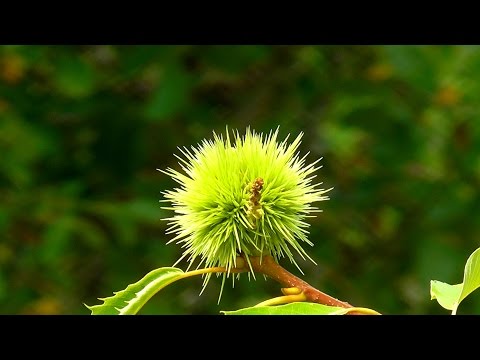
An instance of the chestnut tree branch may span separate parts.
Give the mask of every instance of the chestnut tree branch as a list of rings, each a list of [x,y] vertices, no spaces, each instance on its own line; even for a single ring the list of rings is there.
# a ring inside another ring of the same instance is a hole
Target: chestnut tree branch
[[[323,304],[325,305],[346,308],[354,307],[347,302],[343,302],[315,288],[306,282],[289,272],[277,263],[272,256],[263,256],[261,257],[249,257],[249,262],[253,271],[266,275],[286,287],[290,288],[295,287],[301,290],[305,296],[307,301]],[[356,315],[363,314],[360,312],[352,311],[347,314]]]

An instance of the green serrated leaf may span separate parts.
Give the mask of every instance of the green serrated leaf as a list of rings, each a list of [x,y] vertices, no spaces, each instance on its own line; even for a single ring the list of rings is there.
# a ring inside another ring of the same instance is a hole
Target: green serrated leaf
[[[105,302],[99,305],[89,306],[85,304],[88,309],[92,311],[92,315],[133,315],[137,313],[150,298],[163,288],[175,281],[181,278],[184,273],[181,269],[170,267],[162,267],[154,270],[145,275],[142,279],[135,283],[128,285],[126,289],[113,293],[116,295],[105,298],[98,298]]]
[[[258,306],[241,309],[233,311],[220,311],[227,315],[343,315],[353,310],[349,308],[334,307],[315,303],[303,302],[294,302],[289,304],[273,306]]]
[[[455,314],[460,303],[470,294],[480,286],[480,247],[471,254],[466,263],[464,273],[463,283],[455,285],[452,285],[438,281],[431,281],[431,299],[437,299],[440,305],[448,310],[452,310],[452,314]]]

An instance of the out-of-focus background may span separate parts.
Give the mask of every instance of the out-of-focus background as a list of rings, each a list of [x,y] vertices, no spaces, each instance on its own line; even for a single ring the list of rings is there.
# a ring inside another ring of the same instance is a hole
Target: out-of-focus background
[[[109,296],[158,267],[171,266],[182,252],[179,246],[167,243],[165,218],[172,214],[161,208],[162,191],[176,186],[174,182],[156,168],[177,167],[177,147],[194,145],[227,127],[243,132],[247,126],[265,133],[280,126],[280,138],[305,132],[301,153],[310,152],[307,162],[323,156],[317,179],[333,189],[329,194],[331,199],[318,205],[325,211],[311,221],[310,238],[316,245],[306,249],[318,265],[298,259],[305,276],[285,261],[281,264],[311,284],[344,301],[390,314],[448,314],[429,295],[430,279],[460,284],[466,259],[480,244],[480,48],[475,46],[0,46],[0,314],[90,314],[83,304],[99,304],[97,298]],[[200,297],[202,278],[186,279],[168,286],[149,301],[140,314],[218,314],[220,310],[235,310],[280,295],[278,283],[261,278],[251,282],[245,276],[232,287],[226,285],[220,305],[216,305],[222,279],[214,277]],[[474,293],[462,303],[458,313],[480,313],[480,295]]]

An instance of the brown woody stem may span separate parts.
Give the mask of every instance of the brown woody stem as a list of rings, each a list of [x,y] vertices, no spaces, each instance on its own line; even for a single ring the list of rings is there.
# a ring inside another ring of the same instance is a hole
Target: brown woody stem
[[[263,256],[260,262],[260,257],[250,257],[250,262],[254,271],[264,274],[286,287],[295,287],[301,289],[309,301],[331,306],[336,306],[344,308],[349,308],[353,306],[334,298],[329,295],[322,292],[289,272],[282,267],[270,256]]]
[[[253,271],[263,274],[278,282],[287,288],[282,290],[286,296],[274,299],[287,299],[292,300],[289,296],[293,296],[287,290],[293,288],[299,289],[299,294],[293,294],[294,299],[300,299],[294,301],[307,301],[330,306],[334,306],[344,308],[350,308],[354,307],[347,302],[343,302],[313,287],[309,284],[289,272],[277,263],[272,256],[253,257],[249,257],[247,262],[243,256],[237,257],[236,267],[229,270],[223,267],[218,267],[196,270],[185,273],[182,277],[188,277],[202,274],[218,272],[223,273],[227,272],[234,273],[240,273],[250,271],[248,264],[249,263]],[[380,314],[375,311],[370,309],[363,309],[357,308],[359,311],[351,311],[346,314],[350,315]],[[266,301],[272,301],[272,299]]]
[[[308,301],[331,306],[346,308],[354,307],[347,302],[343,302],[324,293],[289,272],[282,267],[270,256],[263,256],[261,257],[248,257],[253,271],[266,275],[286,287],[295,287],[301,289]],[[357,315],[362,313],[353,311],[348,313],[352,315]]]

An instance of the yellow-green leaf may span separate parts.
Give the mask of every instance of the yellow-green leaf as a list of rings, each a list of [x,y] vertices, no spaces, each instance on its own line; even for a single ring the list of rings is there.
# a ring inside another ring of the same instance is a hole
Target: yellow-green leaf
[[[455,314],[460,303],[470,294],[480,286],[480,247],[471,254],[466,263],[464,273],[463,283],[455,285],[452,285],[438,281],[431,281],[431,286],[430,291],[432,300],[436,298],[440,305],[448,310],[452,310],[452,314]]]
[[[116,295],[105,298],[98,298],[104,302],[103,304],[91,306],[85,305],[88,309],[92,311],[92,315],[133,315],[137,313],[151,297],[163,288],[175,281],[181,278],[184,273],[181,269],[170,267],[163,267],[152,271],[145,275],[142,279],[135,283],[128,285],[126,289],[113,293]]]
[[[430,290],[431,296],[431,300],[436,299],[440,305],[447,310],[451,310],[455,307],[455,303],[459,301],[458,300],[462,291],[463,284],[451,285],[440,281],[432,280]]]
[[[462,291],[459,299],[459,303],[480,286],[480,248],[476,249],[468,259],[465,268],[464,275],[464,279]]]
[[[343,315],[353,311],[360,312],[367,314],[379,314],[375,311],[370,309],[351,307],[353,308],[345,308],[329,306],[315,303],[305,302],[296,302],[288,304],[273,306],[257,306],[241,309],[234,311],[220,311],[227,315]]]

